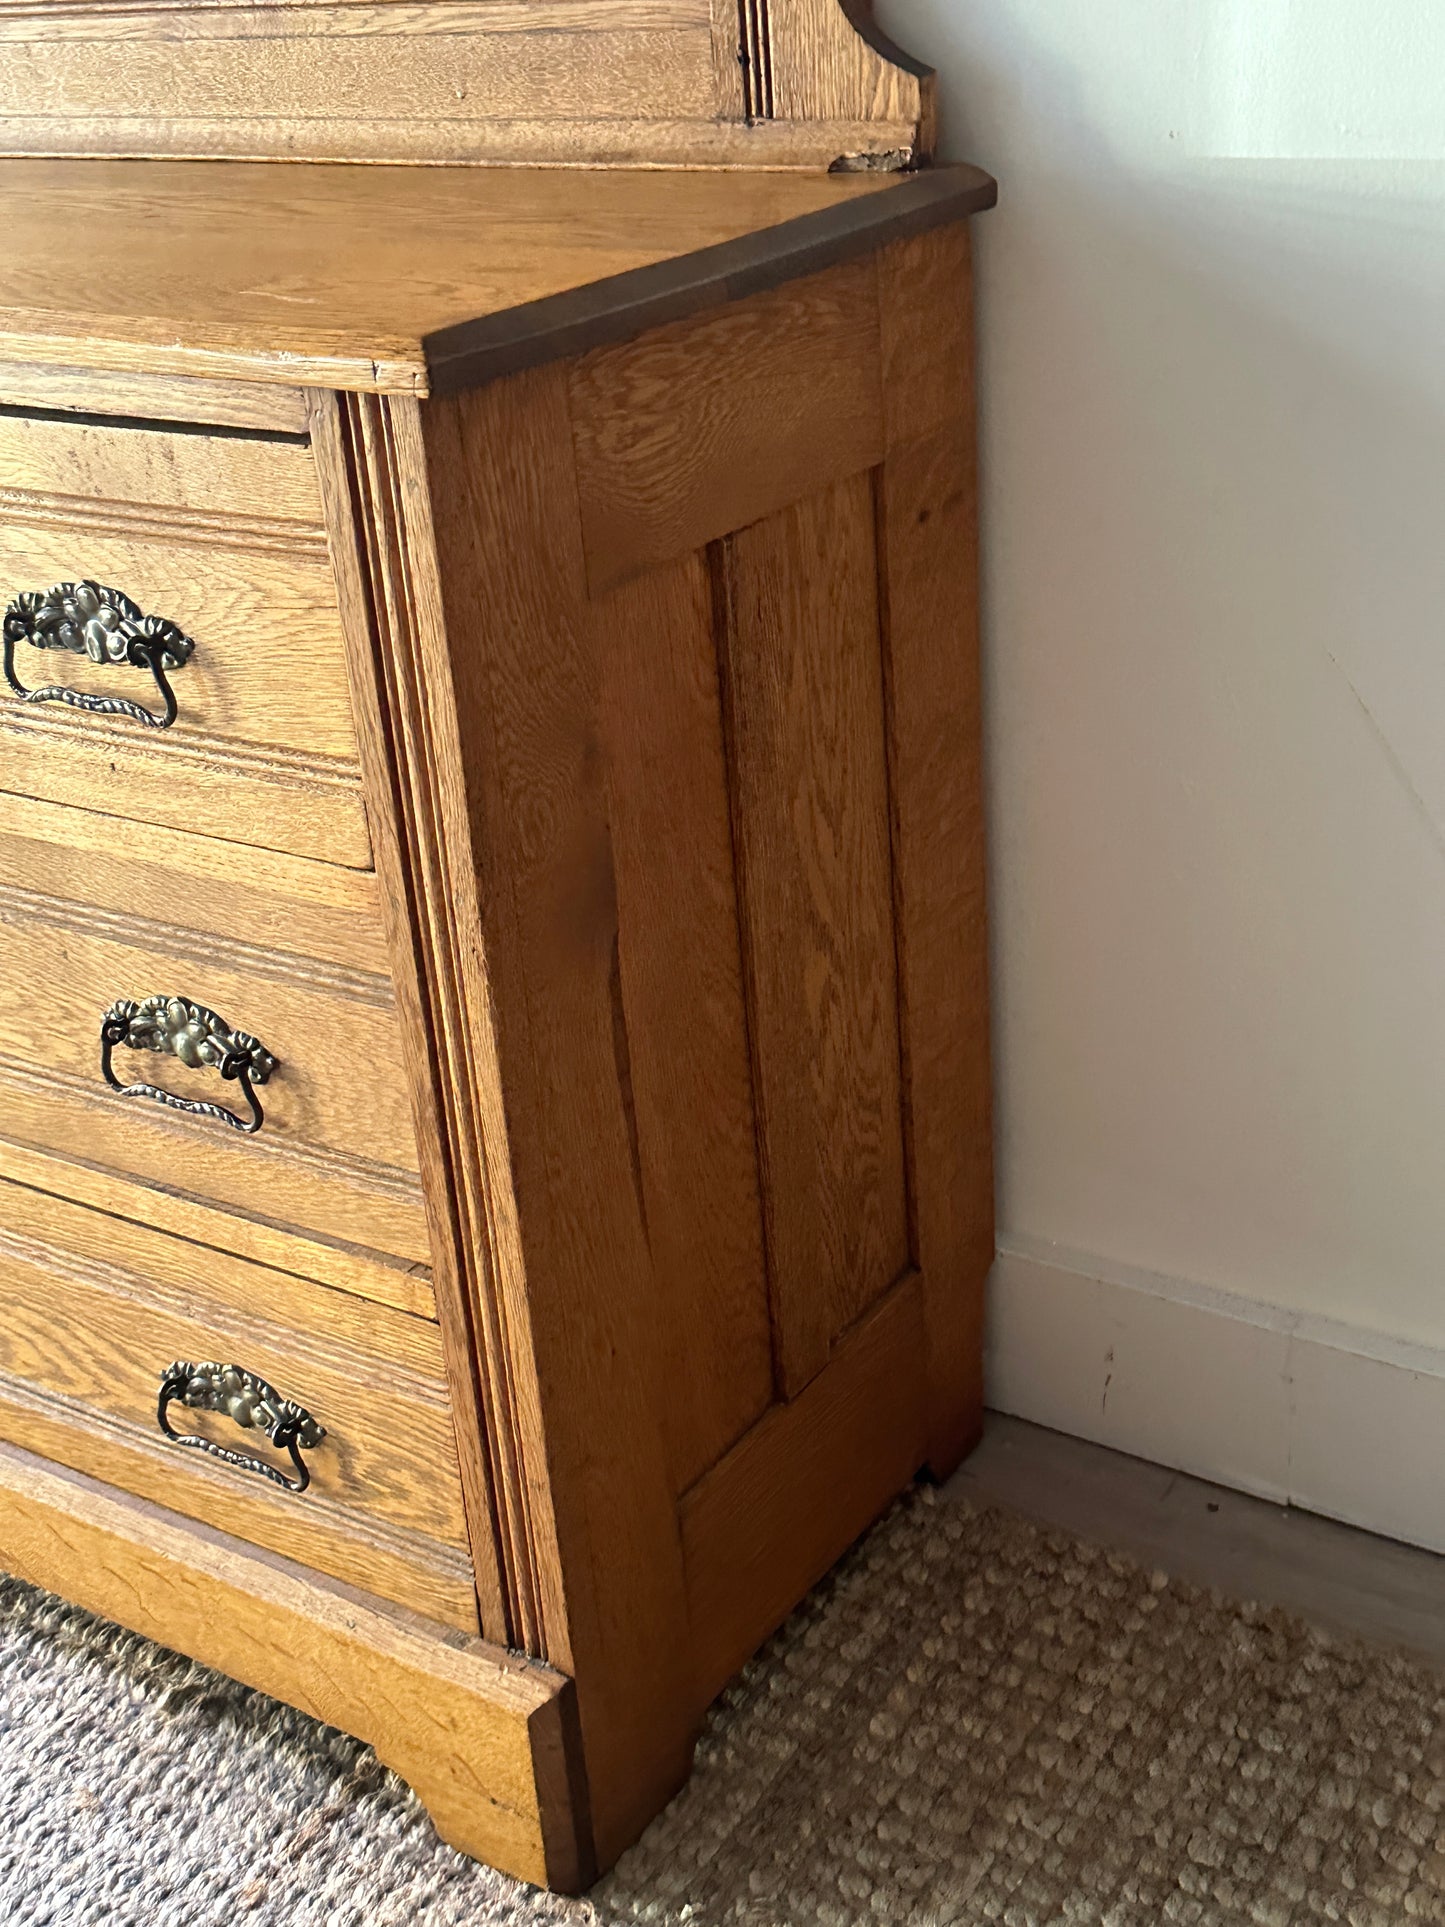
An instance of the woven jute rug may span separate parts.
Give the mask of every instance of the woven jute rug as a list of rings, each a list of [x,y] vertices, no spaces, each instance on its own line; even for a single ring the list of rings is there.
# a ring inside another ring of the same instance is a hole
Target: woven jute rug
[[[14,1582],[0,1582],[0,1922],[70,1927],[269,1922],[305,1927],[670,1923],[851,1927],[856,1923],[1154,1926],[1161,1923],[1289,1927],[1318,1920],[1373,1927],[1445,1921],[1445,1687],[1434,1672],[1402,1656],[1336,1642],[1286,1615],[1224,1600],[1018,1519],[919,1491],[898,1507],[817,1591],[715,1709],[689,1786],[588,1902],[553,1901],[441,1848],[412,1797],[355,1742]]]

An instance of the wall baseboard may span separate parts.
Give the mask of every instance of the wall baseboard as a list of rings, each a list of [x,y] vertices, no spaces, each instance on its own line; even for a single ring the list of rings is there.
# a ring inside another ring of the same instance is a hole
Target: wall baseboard
[[[1445,1352],[1202,1286],[1141,1271],[1039,1241],[1002,1239],[990,1289],[987,1401],[995,1409],[1223,1484],[1438,1551],[1445,1551]]]

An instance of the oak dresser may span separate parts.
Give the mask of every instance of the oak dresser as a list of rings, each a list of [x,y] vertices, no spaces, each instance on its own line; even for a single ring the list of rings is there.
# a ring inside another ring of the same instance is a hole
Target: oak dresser
[[[992,1248],[968,223],[995,195],[977,169],[930,166],[930,76],[827,0],[367,3],[0,2],[0,1294],[0,1565],[360,1735],[417,1788],[445,1839],[528,1879],[575,1890],[616,1857],[682,1782],[707,1704],[834,1559],[920,1469],[947,1474],[978,1431],[981,1297]]]

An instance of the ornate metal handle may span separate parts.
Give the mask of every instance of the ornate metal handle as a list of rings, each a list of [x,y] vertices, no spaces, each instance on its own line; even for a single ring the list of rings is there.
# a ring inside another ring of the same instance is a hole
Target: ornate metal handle
[[[253,1036],[230,1028],[214,1011],[178,996],[155,995],[141,1001],[119,1000],[105,1013],[100,1030],[100,1070],[108,1086],[124,1096],[140,1096],[189,1114],[211,1117],[247,1134],[259,1132],[265,1117],[252,1085],[266,1083],[277,1067],[277,1059]],[[182,1098],[149,1083],[123,1084],[112,1068],[112,1052],[116,1045],[173,1055],[189,1067],[216,1067],[223,1079],[237,1082],[249,1108],[247,1118],[215,1103]]]
[[[175,722],[179,708],[165,671],[181,669],[194,654],[195,643],[168,619],[146,615],[121,592],[90,581],[57,584],[47,591],[21,593],[6,609],[3,624],[3,670],[8,687],[25,703],[58,702],[97,714],[125,716],[145,726],[164,730]],[[150,670],[165,711],[159,715],[128,699],[90,695],[61,684],[27,690],[15,671],[15,647],[21,640],[38,649],[84,654],[97,663],[123,664]]]
[[[325,1429],[301,1406],[280,1396],[266,1381],[234,1364],[175,1361],[162,1374],[157,1407],[157,1422],[166,1437],[179,1445],[199,1450],[243,1470],[254,1472],[291,1492],[305,1492],[310,1482],[310,1471],[301,1456],[301,1448],[314,1449],[326,1436]],[[274,1445],[287,1451],[297,1476],[293,1479],[259,1458],[228,1449],[202,1436],[174,1431],[167,1413],[172,1404],[224,1414],[244,1428],[260,1428]]]

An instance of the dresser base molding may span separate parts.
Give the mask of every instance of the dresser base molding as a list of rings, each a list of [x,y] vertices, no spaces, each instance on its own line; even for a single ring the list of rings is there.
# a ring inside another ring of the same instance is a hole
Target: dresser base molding
[[[592,1875],[571,1682],[552,1670],[324,1582],[295,1564],[245,1548],[238,1542],[13,1448],[0,1446],[0,1567],[361,1738],[414,1788],[446,1842],[517,1877],[561,1891],[578,1891]]]

